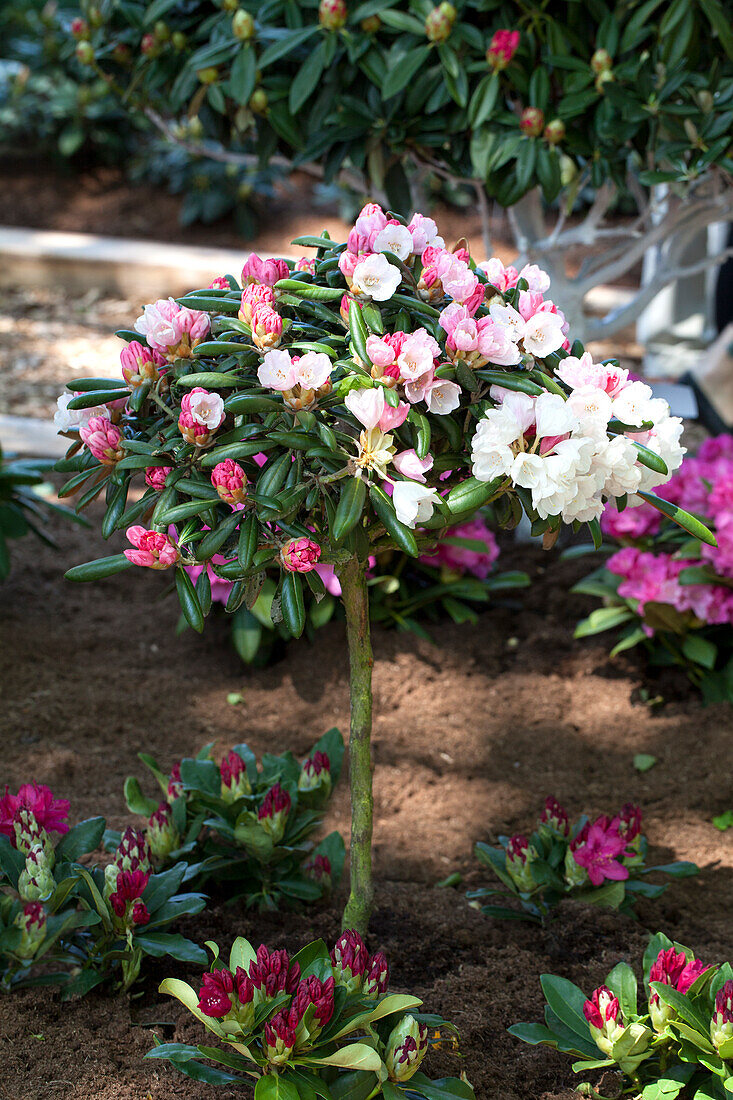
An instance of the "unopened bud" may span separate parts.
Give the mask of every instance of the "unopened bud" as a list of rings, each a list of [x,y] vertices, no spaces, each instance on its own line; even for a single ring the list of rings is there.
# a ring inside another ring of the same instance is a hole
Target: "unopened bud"
[[[256,114],[265,114],[268,108],[268,97],[266,92],[261,88],[256,88],[249,100],[249,106],[252,112]]]
[[[418,1070],[428,1050],[428,1030],[426,1025],[419,1023],[413,1016],[405,1015],[391,1032],[386,1044],[385,1064],[389,1080],[402,1083],[409,1080]]]
[[[340,30],[345,26],[348,16],[348,9],[345,0],[320,0],[318,12],[319,23],[327,30],[334,31]]]
[[[595,51],[591,58],[590,65],[593,71],[597,74],[610,70],[613,64],[613,61],[608,51],[602,48]]]
[[[158,808],[149,818],[146,832],[146,836],[153,859],[160,863],[166,861],[172,852],[180,846],[181,838],[173,820],[172,810],[168,802],[161,802]]]
[[[425,20],[425,32],[429,41],[439,44],[447,40],[451,33],[457,14],[455,7],[451,3],[445,1],[434,8],[428,14]]]
[[[304,761],[298,783],[298,790],[303,791],[320,791],[327,798],[332,788],[332,782],[329,756],[325,753],[317,750],[313,755]]]
[[[171,36],[171,45],[175,51],[180,52],[186,48],[187,44],[187,37],[185,33],[180,31],[174,31]]]
[[[219,75],[217,67],[210,66],[197,71],[196,75],[201,84],[209,86],[217,82]]]
[[[38,902],[30,902],[25,905],[22,912],[15,919],[15,926],[21,930],[21,942],[15,949],[15,954],[20,958],[26,960],[33,958],[45,940],[46,930],[46,915],[43,906]]]
[[[360,27],[365,34],[373,34],[377,32],[382,25],[378,15],[372,15],[361,20]]]
[[[544,139],[551,145],[556,145],[563,141],[566,135],[566,128],[564,122],[560,119],[556,118],[547,123],[544,132]]]
[[[17,889],[21,900],[25,902],[36,902],[48,900],[53,893],[56,885],[52,872],[53,858],[49,859],[42,844],[35,844],[26,856],[25,867],[19,877]]]
[[[243,41],[249,41],[254,36],[255,30],[255,23],[251,14],[242,8],[234,13],[232,20],[232,31],[235,37]]]
[[[527,107],[521,112],[519,125],[522,132],[528,136],[533,137],[538,137],[543,131],[545,123],[544,115],[541,109],[536,107]]]
[[[95,52],[90,42],[84,40],[77,43],[75,50],[76,59],[83,65],[90,66],[95,62]]]

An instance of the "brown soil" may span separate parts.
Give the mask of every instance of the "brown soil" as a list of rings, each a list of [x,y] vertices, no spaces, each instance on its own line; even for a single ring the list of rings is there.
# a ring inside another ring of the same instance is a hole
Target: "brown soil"
[[[498,1100],[567,1100],[575,1094],[569,1060],[545,1050],[524,1047],[505,1033],[509,1023],[541,1017],[540,973],[554,970],[591,989],[620,957],[638,965],[647,929],[661,928],[708,960],[732,958],[733,853],[729,837],[714,830],[709,819],[732,803],[730,781],[717,770],[730,756],[733,708],[702,708],[677,677],[650,686],[668,700],[654,711],[639,701],[643,674],[631,660],[610,663],[604,642],[573,642],[572,625],[590,604],[567,590],[588,565],[565,563],[535,550],[506,550],[504,564],[529,568],[534,586],[506,605],[490,610],[474,628],[442,627],[437,647],[404,634],[375,633],[375,857],[379,896],[369,943],[389,952],[395,987],[411,990],[460,1027],[465,1068],[479,1098]],[[15,547],[14,567],[0,604],[0,681],[2,692],[0,787],[36,778],[71,800],[75,818],[104,811],[113,827],[124,823],[123,777],[142,770],[134,754],[147,749],[167,765],[214,739],[220,752],[244,738],[257,750],[304,752],[326,727],[348,723],[343,627],[335,622],[319,633],[317,644],[293,644],[282,662],[263,670],[244,669],[227,645],[226,624],[214,621],[204,636],[173,637],[177,611],[172,601],[150,602],[164,587],[160,578],[131,571],[96,586],[75,586],[62,580],[63,567],[110,551],[97,535],[61,526],[59,554],[25,542]],[[545,933],[519,923],[496,923],[468,907],[462,890],[487,881],[471,857],[474,842],[530,826],[548,792],[557,795],[574,813],[612,811],[629,798],[643,804],[653,857],[694,859],[704,868],[700,877],[674,884],[662,900],[640,905],[640,922],[568,904]],[[155,1032],[168,1040],[197,1041],[199,1025],[155,990],[161,977],[187,969],[162,962],[151,965],[137,1000],[95,993],[82,1002],[63,1005],[52,992],[25,991],[3,1001],[0,1025],[0,1095],[5,1100],[201,1100],[235,1095],[187,1082],[168,1066],[142,1060]],[[329,908],[262,916],[237,907],[214,907],[181,928],[200,942],[210,937],[225,945],[237,934],[295,949],[314,936],[336,937],[344,889]],[[327,824],[347,832],[347,791],[342,783]],[[632,757],[642,750],[659,758],[656,767],[642,775],[633,770]],[[458,891],[439,890],[434,884],[455,869],[465,876]],[[433,1055],[435,1074],[456,1072],[453,1058]],[[233,707],[225,701],[229,692],[241,691],[245,702]]]

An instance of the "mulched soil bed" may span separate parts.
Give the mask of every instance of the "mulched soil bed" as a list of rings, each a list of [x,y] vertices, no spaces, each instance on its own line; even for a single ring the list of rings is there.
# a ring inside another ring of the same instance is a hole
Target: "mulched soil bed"
[[[733,801],[728,773],[733,707],[703,708],[678,676],[649,683],[631,659],[609,662],[604,641],[574,642],[572,625],[591,605],[567,589],[589,566],[524,548],[509,549],[502,564],[530,569],[535,584],[508,605],[490,610],[475,627],[441,626],[437,647],[406,634],[375,632],[375,857],[379,896],[369,944],[389,954],[395,988],[411,990],[460,1027],[465,1069],[479,1097],[494,1100],[569,1100],[574,1094],[570,1059],[514,1042],[504,1030],[513,1022],[541,1018],[540,973],[554,971],[592,989],[618,959],[639,963],[647,929],[662,929],[710,961],[732,957],[733,853],[730,837],[715,830],[709,820]],[[131,571],[94,587],[63,582],[63,567],[110,551],[96,534],[59,527],[60,554],[22,542],[0,604],[0,682],[2,686],[0,788],[34,778],[71,800],[75,818],[103,812],[114,827],[127,820],[121,791],[125,775],[143,772],[134,754],[147,749],[165,765],[213,740],[218,754],[243,739],[256,750],[304,752],[331,725],[347,726],[348,704],[344,636],[339,622],[319,632],[317,644],[293,644],[282,661],[264,670],[245,669],[227,646],[226,624],[213,622],[203,638],[173,635],[178,612],[172,600],[153,602],[164,581]],[[51,991],[26,991],[3,999],[0,1023],[0,1095],[3,1100],[193,1100],[240,1095],[191,1083],[168,1066],[142,1060],[156,1033],[167,1040],[198,1041],[202,1031],[181,1007],[155,992],[162,976],[186,973],[186,967],[155,962],[134,999],[97,993],[66,1005]],[[575,812],[609,812],[630,798],[641,803],[655,860],[694,859],[704,868],[700,877],[674,884],[660,902],[640,904],[638,921],[568,904],[545,932],[516,922],[496,923],[468,907],[462,890],[488,881],[471,856],[474,842],[530,826],[549,792]],[[318,935],[332,941],[338,933],[343,891],[327,908],[265,915],[219,904],[180,928],[191,937],[228,944],[236,934],[294,949]],[[326,825],[347,832],[347,790],[342,783]],[[656,767],[642,775],[633,770],[633,754],[644,751],[659,758]],[[432,1056],[435,1074],[456,1072],[456,1060],[443,1053]],[[456,892],[434,884],[455,869],[465,878]],[[652,711],[640,698],[643,683],[666,702]],[[232,690],[244,695],[240,707],[225,702]]]

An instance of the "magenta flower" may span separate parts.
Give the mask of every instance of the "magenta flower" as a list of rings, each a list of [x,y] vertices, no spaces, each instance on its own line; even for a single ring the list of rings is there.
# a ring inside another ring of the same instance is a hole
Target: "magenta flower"
[[[166,478],[173,469],[173,467],[161,466],[151,466],[145,468],[145,480],[146,484],[157,492],[162,492],[165,487]]]
[[[280,550],[280,560],[283,567],[290,572],[308,572],[315,568],[321,554],[321,547],[311,539],[306,537],[301,537],[289,540]]]
[[[486,56],[489,65],[496,71],[501,71],[509,65],[519,45],[520,35],[519,31],[503,30],[497,30],[492,37]]]
[[[14,824],[21,811],[26,811],[33,815],[39,827],[50,833],[66,834],[70,829],[67,820],[70,808],[69,800],[55,799],[50,789],[46,786],[33,783],[22,785],[16,795],[11,795],[7,787],[3,798],[0,798],[0,834],[7,836],[14,845]]]
[[[150,348],[137,341],[132,341],[120,353],[122,375],[130,389],[135,389],[146,382],[155,383],[168,367],[166,361],[159,351]]]
[[[270,286],[257,283],[250,283],[245,286],[242,293],[239,314],[239,319],[247,324],[251,324],[254,312],[262,305],[273,306],[275,299],[274,292]]]
[[[247,495],[247,476],[244,470],[238,463],[231,459],[227,459],[217,464],[214,468],[211,475],[211,482],[223,502],[232,505],[244,503]]]
[[[627,842],[626,838],[619,834],[617,822],[612,822],[606,817],[601,817],[589,826],[584,842],[573,850],[575,861],[587,871],[589,879],[594,886],[600,886],[605,880],[620,881],[629,878],[629,870],[620,863],[618,858],[624,854]]]
[[[672,947],[660,952],[655,962],[651,967],[649,977],[650,987],[653,982],[661,983],[672,987],[682,993],[687,993],[698,976],[710,968],[699,959],[695,959],[688,962],[684,952],[678,952]],[[650,998],[650,1004],[659,1002],[658,993],[652,992]]]

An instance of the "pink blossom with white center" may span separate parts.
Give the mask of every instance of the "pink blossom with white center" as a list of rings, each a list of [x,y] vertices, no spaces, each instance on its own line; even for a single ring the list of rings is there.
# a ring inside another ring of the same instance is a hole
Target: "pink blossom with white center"
[[[243,286],[249,283],[263,284],[272,287],[280,280],[288,277],[289,269],[286,260],[272,258],[268,259],[263,259],[254,252],[248,258],[243,267],[241,281]]]
[[[432,515],[439,498],[435,489],[428,489],[414,481],[396,481],[393,487],[392,500],[398,519],[412,530],[419,523],[428,520]]]
[[[413,251],[413,238],[408,228],[395,220],[389,220],[386,225],[375,237],[373,243],[373,249],[374,253],[390,252],[403,261],[407,260]]]
[[[372,254],[361,260],[354,270],[351,289],[354,293],[363,295],[380,302],[390,300],[396,292],[402,280],[402,272],[381,254]]]
[[[135,549],[123,551],[129,561],[136,565],[160,570],[169,568],[177,563],[180,557],[178,550],[166,535],[136,525],[128,528],[126,532],[127,537]]]
[[[427,455],[424,459],[420,459],[414,449],[409,449],[396,454],[393,459],[393,463],[396,469],[407,478],[424,483],[426,482],[425,473],[432,468],[434,461],[431,455]]]
[[[292,389],[297,379],[297,371],[289,353],[284,350],[271,350],[264,355],[263,362],[258,369],[258,379],[262,385],[270,389],[285,391]]]
[[[406,337],[397,360],[402,379],[413,381],[420,377],[433,368],[434,360],[440,356],[440,347],[438,343],[425,329],[421,328]]]
[[[438,233],[437,225],[434,220],[419,213],[415,213],[407,226],[412,238],[412,252],[421,255],[428,246],[444,248],[445,244],[444,240]]]
[[[331,360],[327,354],[310,351],[301,356],[295,364],[295,380],[305,389],[315,390],[324,385],[330,378],[333,367]]]
[[[421,375],[413,381],[406,381],[404,387],[405,396],[411,404],[415,404],[426,399],[427,394],[434,382],[435,369],[432,366],[428,371]]]
[[[346,396],[344,402],[347,408],[368,431],[378,427],[381,417],[385,410],[385,399],[382,387],[375,387],[370,389],[351,390]]]
[[[573,389],[588,386],[592,386],[601,389],[613,398],[619,395],[628,383],[629,371],[612,364],[594,364],[590,352],[584,352],[580,358],[568,356],[561,361],[555,370],[555,375],[567,385]]]
[[[519,273],[513,266],[505,267],[501,260],[494,257],[477,266],[483,271],[491,285],[503,293],[515,287],[519,278]]]
[[[544,295],[550,287],[551,283],[549,275],[535,264],[526,264],[519,272],[518,278],[527,281],[529,293]]]
[[[206,313],[189,309],[178,304],[173,298],[159,300],[143,307],[143,313],[134,323],[135,330],[144,336],[149,346],[161,352],[170,360],[180,357],[191,357],[193,347],[206,336],[210,328],[210,318]]]
[[[548,312],[538,312],[525,322],[523,337],[523,344],[525,351],[540,358],[544,358],[563,346],[565,338],[563,331],[561,318],[556,314]]]
[[[473,296],[479,284],[478,278],[466,262],[456,258],[452,253],[444,253],[437,265],[437,272],[446,294],[457,302],[464,302]],[[483,295],[483,290],[481,290],[481,298]]]
[[[222,424],[225,418],[224,401],[218,393],[210,392],[201,387],[195,387],[182,399],[182,407],[183,411],[190,413],[196,423],[213,432]]]
[[[431,383],[425,395],[425,400],[429,411],[435,415],[447,415],[459,408],[461,389],[457,384],[446,380],[438,379]]]
[[[80,425],[80,437],[92,455],[103,465],[114,465],[124,457],[124,451],[121,445],[122,441],[122,434],[119,428],[106,416],[100,416],[89,419],[86,423]]]

